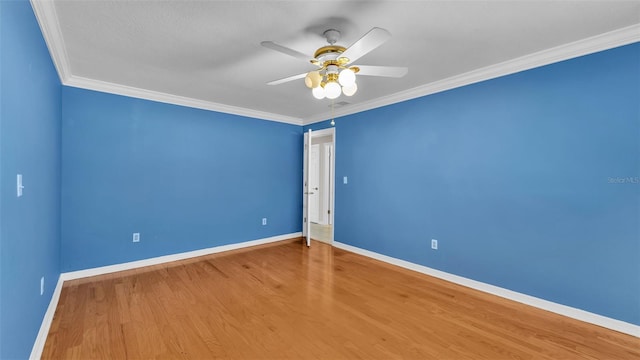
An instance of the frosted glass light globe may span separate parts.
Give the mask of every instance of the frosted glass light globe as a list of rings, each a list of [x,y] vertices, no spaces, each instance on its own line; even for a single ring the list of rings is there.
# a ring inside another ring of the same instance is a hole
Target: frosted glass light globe
[[[345,96],[351,96],[355,94],[358,88],[356,83],[355,82],[350,86],[346,86],[342,88],[342,92],[343,92]]]
[[[355,72],[350,69],[343,69],[339,74],[338,81],[343,87],[347,87],[355,83],[356,79]]]
[[[329,82],[325,86],[326,97],[330,99],[334,99],[340,96],[341,92],[341,88],[339,84],[333,81]]]
[[[319,72],[320,71],[311,71],[306,75],[305,80],[305,85],[310,88],[315,88],[319,86],[321,82],[322,78],[322,77]]]
[[[317,99],[321,99],[325,98],[326,94],[325,90],[322,86],[318,86],[314,88],[313,87],[312,92],[313,96]]]
[[[309,88],[313,89],[311,77],[309,72],[305,77],[304,81],[306,86]]]

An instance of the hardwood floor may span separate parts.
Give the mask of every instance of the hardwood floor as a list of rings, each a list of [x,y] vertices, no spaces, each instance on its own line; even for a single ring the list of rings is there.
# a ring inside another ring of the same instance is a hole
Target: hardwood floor
[[[392,359],[556,359],[565,358],[606,359],[640,359],[640,339],[544,311],[370,259],[320,243],[313,243],[310,249],[297,242],[288,241],[256,248],[240,250],[123,272],[65,282],[42,358],[98,359],[206,359],[217,358],[240,359]]]

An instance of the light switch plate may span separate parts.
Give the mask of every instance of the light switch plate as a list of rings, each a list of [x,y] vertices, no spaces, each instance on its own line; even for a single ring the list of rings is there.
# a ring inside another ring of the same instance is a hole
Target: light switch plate
[[[24,186],[22,184],[23,178],[22,174],[17,174],[16,183],[17,189],[16,187],[17,193],[17,197],[19,197],[23,196],[23,190]]]

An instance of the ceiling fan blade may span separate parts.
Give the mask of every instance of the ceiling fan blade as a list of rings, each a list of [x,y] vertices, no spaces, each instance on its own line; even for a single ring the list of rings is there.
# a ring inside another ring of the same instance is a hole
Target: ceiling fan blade
[[[277,80],[272,81],[267,83],[267,85],[277,85],[291,81],[304,78],[305,76],[306,78],[307,73],[304,73],[300,74]]]
[[[402,77],[406,75],[408,71],[408,67],[381,66],[361,65],[356,65],[359,69],[357,75],[375,76],[390,77],[398,78]]]
[[[378,47],[388,40],[391,36],[390,32],[382,28],[374,27],[346,50],[342,53],[340,57],[344,57],[349,59],[349,63],[351,63]]]
[[[309,56],[297,51],[287,47],[278,44],[271,41],[264,41],[260,43],[264,47],[283,53],[288,55],[302,60],[308,63],[311,59]]]

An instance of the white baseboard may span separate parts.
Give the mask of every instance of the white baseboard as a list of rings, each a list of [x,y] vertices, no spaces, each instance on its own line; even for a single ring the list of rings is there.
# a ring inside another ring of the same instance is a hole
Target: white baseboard
[[[358,254],[421,273],[484,292],[528,305],[565,316],[637,337],[640,337],[640,326],[575,308],[517,292],[496,286],[459,276],[448,273],[421,265],[388,256],[335,241],[332,246]]]
[[[302,236],[300,232],[243,242],[225,245],[204,249],[181,253],[124,263],[64,273],[60,274],[57,284],[44,317],[39,331],[31,352],[29,359],[40,359],[59,300],[62,288],[65,281],[126,270],[196,257],[238,249],[281,241]]]
[[[301,236],[301,232],[281,235],[260,239],[203,249],[180,253],[123,263],[63,273],[59,276],[65,281],[110,273],[170,262],[201,256],[228,251],[243,248],[265,244],[293,238]]]
[[[64,280],[59,276],[56,287],[52,295],[49,305],[45,314],[40,328],[32,349],[29,359],[41,359],[42,354],[47,337],[57,306],[60,296]]]
[[[413,263],[334,241],[333,246],[365,256],[471,288],[579,320],[631,335],[640,338],[640,326],[574,308],[495,286],[448,273]],[[283,235],[192,251],[125,263],[83,270],[60,274],[58,281],[31,352],[29,359],[40,359],[53,318],[57,307],[64,281],[154,265],[206,255],[275,242],[302,236],[301,232]]]

